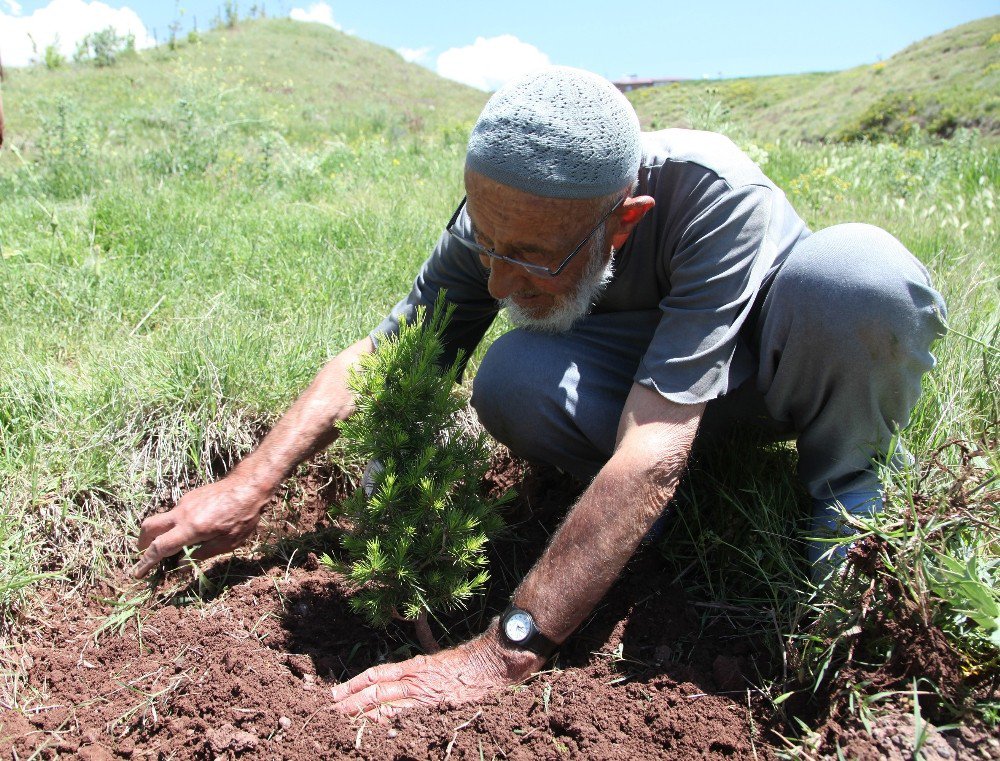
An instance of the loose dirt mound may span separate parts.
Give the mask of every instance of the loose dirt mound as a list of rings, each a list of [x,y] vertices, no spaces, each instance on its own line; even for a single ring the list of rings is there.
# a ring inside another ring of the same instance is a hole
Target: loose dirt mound
[[[332,710],[330,686],[379,663],[415,655],[407,629],[374,630],[350,613],[343,581],[320,565],[315,554],[323,548],[336,553],[338,527],[327,518],[326,507],[344,498],[353,486],[345,475],[316,472],[298,481],[282,499],[286,507],[261,531],[262,550],[249,557],[219,560],[206,569],[208,584],[179,582],[181,571],[170,574],[150,601],[131,613],[108,599],[129,600],[149,588],[127,580],[87,597],[50,598],[45,618],[36,622],[19,653],[1,653],[4,667],[26,675],[16,694],[21,711],[0,713],[0,758],[373,758],[517,759],[538,758],[773,758],[791,729],[781,725],[771,704],[752,685],[780,667],[723,616],[705,617],[712,603],[689,603],[656,549],[638,553],[606,599],[542,674],[476,704],[406,711],[386,726],[355,721]],[[482,606],[434,624],[445,645],[475,635],[504,607],[514,587],[532,565],[580,487],[551,470],[530,468],[507,455],[498,455],[485,484],[495,493],[514,486],[520,492],[506,515],[509,532],[491,544],[492,585]],[[836,758],[838,746],[852,757],[910,757],[914,747],[912,707],[886,712],[870,736],[852,716],[835,717],[813,707],[805,712],[821,722],[816,757]],[[929,758],[969,757],[994,758],[1000,748],[987,730],[966,728],[946,738],[929,732],[922,752]],[[116,628],[106,628],[110,616],[124,610]]]
[[[42,756],[79,752],[92,758],[166,756],[180,758],[295,758],[358,755],[368,758],[422,758],[449,755],[458,758],[501,757],[515,758],[577,756],[609,758],[640,757],[751,757],[750,726],[745,690],[718,696],[711,676],[692,668],[671,665],[631,680],[614,653],[630,626],[640,626],[636,650],[668,646],[645,644],[651,618],[666,614],[684,619],[683,610],[660,600],[615,623],[605,647],[579,666],[543,673],[521,688],[511,689],[478,705],[409,712],[387,727],[356,723],[330,710],[330,685],[386,657],[385,640],[348,613],[343,594],[326,570],[276,568],[236,585],[206,606],[162,607],[146,617],[140,631],[131,623],[122,635],[92,642],[93,618],[84,610],[65,613],[24,651],[31,660],[30,683],[43,697],[19,725],[4,727],[21,735],[13,744],[21,758],[45,748]],[[675,642],[675,627],[663,627],[661,642]]]

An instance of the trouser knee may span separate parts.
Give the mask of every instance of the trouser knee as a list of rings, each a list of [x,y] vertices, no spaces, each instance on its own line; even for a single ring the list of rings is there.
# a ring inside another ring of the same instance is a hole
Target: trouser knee
[[[500,337],[488,350],[473,382],[472,404],[486,430],[518,456],[551,464],[583,480],[593,478],[610,454],[625,394],[599,393],[581,380],[578,347],[570,338],[515,330]]]
[[[920,393],[922,375],[934,365],[930,344],[943,333],[944,301],[930,285],[926,271],[895,237],[870,225],[851,224],[821,230],[799,244],[779,272],[765,301],[760,332],[761,362],[758,386],[765,394],[769,410],[778,419],[793,421],[797,429],[801,476],[813,496],[820,497],[878,485],[871,461],[888,454],[895,431],[905,427]]]
[[[498,338],[487,352],[474,378],[471,405],[475,410],[483,427],[496,439],[513,450],[532,450],[531,439],[536,435],[533,428],[525,424],[526,420],[535,416],[530,408],[537,398],[531,391],[523,373],[518,367],[517,352],[507,347],[510,342],[509,334]]]
[[[553,379],[549,377],[551,370],[538,354],[537,338],[544,342],[544,337],[527,336],[521,331],[513,331],[498,338],[487,352],[474,379],[471,403],[485,429],[496,439],[517,455],[530,460],[553,462],[553,441],[552,420],[562,414],[558,404],[552,398]]]
[[[816,351],[826,359],[834,358],[871,367],[899,365],[926,353],[932,341],[941,334],[945,307],[940,295],[930,285],[927,271],[898,240],[880,228],[863,224],[844,224],[820,231],[804,241],[782,269],[774,283],[776,290],[791,289],[795,328],[809,333]]]

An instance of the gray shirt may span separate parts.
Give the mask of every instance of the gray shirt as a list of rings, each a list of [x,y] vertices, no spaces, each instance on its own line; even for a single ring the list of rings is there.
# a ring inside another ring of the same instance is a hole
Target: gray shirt
[[[594,313],[659,309],[658,325],[636,372],[635,380],[674,402],[688,404],[709,401],[737,387],[752,374],[757,363],[745,340],[754,306],[763,296],[775,272],[795,244],[810,233],[782,193],[729,138],[710,132],[672,129],[642,134],[644,151],[637,194],[652,196],[656,202],[617,254],[614,279],[595,306]],[[442,287],[457,308],[445,334],[449,362],[460,349],[469,354],[482,338],[499,310],[487,289],[489,271],[476,256],[445,232],[418,274],[410,293],[372,333],[373,340],[397,332],[400,322],[414,320],[417,305],[431,306]],[[457,223],[465,233],[472,234],[465,210]]]

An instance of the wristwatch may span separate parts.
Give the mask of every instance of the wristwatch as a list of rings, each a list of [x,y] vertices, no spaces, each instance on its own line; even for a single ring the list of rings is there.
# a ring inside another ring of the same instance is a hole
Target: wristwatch
[[[510,647],[521,650],[526,650],[546,658],[559,646],[547,637],[538,629],[532,615],[528,612],[511,604],[501,617],[500,622],[500,632],[502,640]]]

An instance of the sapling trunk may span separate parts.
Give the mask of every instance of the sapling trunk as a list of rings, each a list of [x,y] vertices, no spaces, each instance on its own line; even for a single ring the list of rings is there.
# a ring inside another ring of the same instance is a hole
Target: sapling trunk
[[[458,417],[466,402],[452,390],[461,369],[461,358],[445,369],[438,364],[444,352],[442,334],[451,313],[441,293],[430,315],[419,309],[415,323],[402,326],[398,336],[382,337],[375,352],[361,359],[360,369],[350,377],[357,412],[340,427],[346,453],[368,463],[363,486],[339,507],[353,529],[341,540],[347,557],[340,566],[356,589],[349,603],[375,625],[383,625],[395,617],[414,622],[417,638],[427,653],[440,649],[428,626],[428,613],[465,606],[471,597],[482,590],[488,578],[486,550],[487,537],[501,526],[496,507],[508,496],[494,502],[483,498],[479,490],[487,466],[489,449],[484,433],[467,432]]]
[[[418,642],[425,653],[432,654],[438,652],[442,649],[433,634],[429,624],[429,618],[426,611],[422,611],[418,617],[413,621],[415,634]],[[408,620],[394,612],[393,617],[401,621]]]
[[[423,611],[418,617],[414,623],[416,636],[424,652],[431,654],[438,652],[442,649],[434,637],[430,627],[427,612]]]

